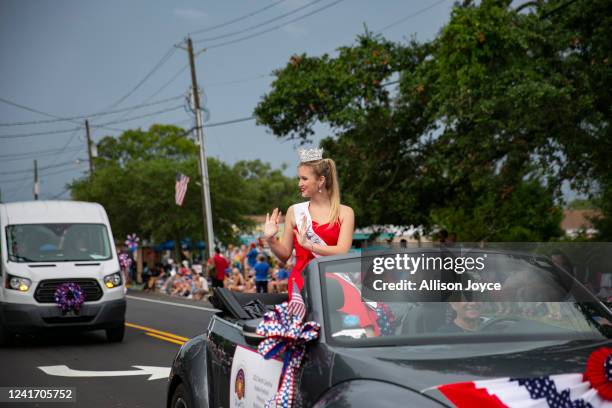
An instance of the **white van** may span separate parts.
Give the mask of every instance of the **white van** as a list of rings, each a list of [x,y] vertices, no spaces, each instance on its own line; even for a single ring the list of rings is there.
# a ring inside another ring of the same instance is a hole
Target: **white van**
[[[0,343],[8,344],[15,333],[38,333],[50,330],[90,330],[105,329],[108,342],[121,342],[124,336],[126,303],[125,290],[109,221],[104,208],[95,203],[68,201],[32,201],[0,204]],[[82,295],[78,296],[80,307],[60,308],[60,301],[73,296],[74,291],[67,295],[66,287],[77,288]],[[78,285],[64,285],[71,283]]]

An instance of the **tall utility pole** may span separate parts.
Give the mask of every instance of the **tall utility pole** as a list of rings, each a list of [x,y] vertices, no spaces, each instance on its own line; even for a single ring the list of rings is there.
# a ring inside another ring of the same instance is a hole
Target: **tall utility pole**
[[[39,188],[38,171],[37,160],[34,160],[34,186],[33,190],[34,196],[34,200],[38,200],[39,192]]]
[[[191,73],[192,89],[192,94],[196,118],[196,131],[199,148],[199,158],[200,172],[202,179],[202,197],[205,241],[206,247],[209,257],[213,257],[214,235],[212,221],[212,216],[208,170],[205,152],[203,124],[200,107],[200,102],[198,90],[192,41],[189,36],[187,40],[189,60]]]
[[[86,137],[87,141],[87,147],[89,162],[90,173],[90,177],[93,176],[94,166],[93,167],[92,152],[92,146],[90,133],[90,129],[88,120],[85,120]]]

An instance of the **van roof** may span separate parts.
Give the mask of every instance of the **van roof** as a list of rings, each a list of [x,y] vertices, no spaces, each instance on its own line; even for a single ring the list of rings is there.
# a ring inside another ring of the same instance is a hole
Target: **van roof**
[[[108,219],[103,207],[99,204],[86,202],[53,200],[55,201],[31,201],[7,203],[0,205],[0,209],[4,206],[4,215],[7,219],[7,224],[24,224],[47,223],[108,223]]]

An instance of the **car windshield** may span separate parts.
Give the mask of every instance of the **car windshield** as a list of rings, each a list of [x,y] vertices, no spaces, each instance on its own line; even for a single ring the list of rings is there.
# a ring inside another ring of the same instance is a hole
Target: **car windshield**
[[[102,224],[66,223],[51,223],[49,224],[31,224],[9,225],[6,229],[8,252],[8,259],[12,262],[50,262],[73,261],[94,261],[111,259],[112,254],[106,226]]]
[[[488,254],[496,279],[516,291],[515,301],[493,301],[489,298],[482,301],[477,297],[469,299],[462,298],[457,301],[441,301],[444,297],[434,297],[403,301],[372,301],[362,299],[362,288],[361,257],[319,263],[327,340],[348,345],[356,344],[381,343],[372,339],[385,339],[390,343],[408,342],[426,338],[441,342],[451,337],[464,341],[476,341],[480,338],[504,337],[528,340],[548,337],[575,339],[606,339],[612,331],[612,322],[608,312],[578,284],[572,281],[568,286],[567,276],[544,258],[534,261],[533,257],[523,257],[512,254]],[[543,301],[532,301],[538,297],[533,292],[542,289],[555,295]],[[467,275],[463,278],[476,280],[483,278]]]

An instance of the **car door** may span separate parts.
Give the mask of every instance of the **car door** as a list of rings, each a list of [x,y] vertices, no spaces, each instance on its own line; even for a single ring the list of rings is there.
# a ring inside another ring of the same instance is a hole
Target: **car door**
[[[242,407],[263,406],[267,400],[273,399],[277,391],[283,364],[279,357],[266,360],[258,353],[255,346],[247,344],[240,325],[222,319],[218,317],[209,333],[208,346],[210,350],[212,375],[211,382],[212,397],[215,407]]]
[[[223,408],[230,407],[229,399],[231,370],[233,357],[238,344],[246,346],[240,327],[234,323],[214,315],[207,342],[208,355],[210,356],[210,365],[209,382],[212,402],[211,406]]]

